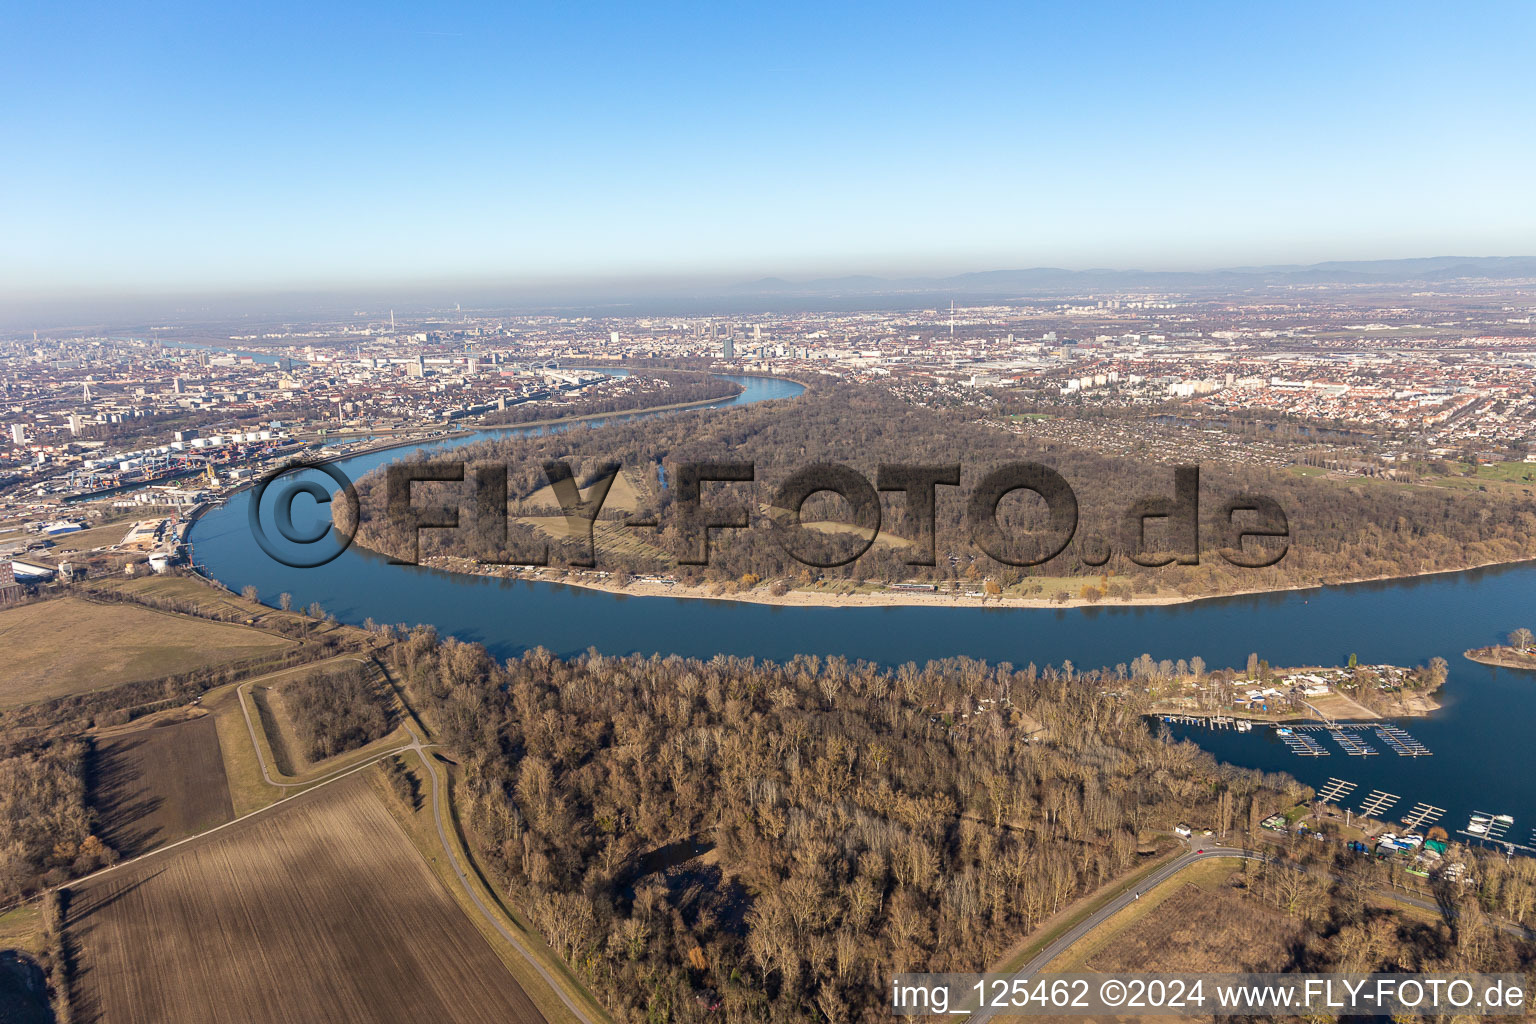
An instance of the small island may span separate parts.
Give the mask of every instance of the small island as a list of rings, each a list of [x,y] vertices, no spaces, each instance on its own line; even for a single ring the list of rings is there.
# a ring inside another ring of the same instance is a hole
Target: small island
[[[1479,663],[1492,666],[1536,671],[1536,644],[1533,644],[1533,632],[1528,628],[1520,627],[1511,632],[1508,638],[1508,644],[1471,649],[1464,652],[1466,658]]]

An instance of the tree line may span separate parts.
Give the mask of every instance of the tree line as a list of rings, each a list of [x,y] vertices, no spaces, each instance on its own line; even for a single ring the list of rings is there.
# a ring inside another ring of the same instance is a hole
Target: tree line
[[[96,816],[87,799],[85,776],[86,742],[78,739],[60,739],[36,743],[12,744],[0,751],[0,903],[115,862],[118,855],[95,835]]]

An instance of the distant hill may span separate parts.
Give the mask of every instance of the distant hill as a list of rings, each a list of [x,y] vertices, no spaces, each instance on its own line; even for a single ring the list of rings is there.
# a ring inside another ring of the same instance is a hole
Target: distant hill
[[[1444,283],[1462,280],[1512,280],[1536,278],[1536,257],[1441,257],[1364,261],[1333,261],[1307,265],[1282,265],[1224,268],[1205,271],[1153,271],[1098,268],[1081,270],[1044,267],[973,272],[947,277],[884,278],[861,275],[792,282],[777,277],[742,283],[722,290],[729,295],[871,296],[920,293],[955,295],[1035,295],[1117,290],[1190,291],[1243,289],[1279,285]]]

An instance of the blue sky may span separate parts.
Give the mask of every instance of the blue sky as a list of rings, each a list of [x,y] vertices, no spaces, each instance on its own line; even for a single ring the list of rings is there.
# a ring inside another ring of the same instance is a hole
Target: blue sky
[[[937,272],[1044,265],[1176,268],[1408,255],[1536,255],[1536,77],[1529,71],[1536,5],[1181,5],[874,5],[276,4],[220,11],[214,5],[14,4],[0,18],[0,294],[308,287],[417,281]]]

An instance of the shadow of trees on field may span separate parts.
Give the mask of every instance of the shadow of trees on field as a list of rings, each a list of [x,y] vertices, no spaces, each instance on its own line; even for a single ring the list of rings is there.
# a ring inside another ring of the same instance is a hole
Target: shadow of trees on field
[[[163,840],[158,825],[144,824],[163,804],[163,798],[154,795],[147,783],[140,749],[150,743],[145,737],[125,736],[95,744],[87,766],[86,781],[92,805],[99,815],[103,840],[125,857],[133,857],[148,851]]]

